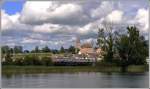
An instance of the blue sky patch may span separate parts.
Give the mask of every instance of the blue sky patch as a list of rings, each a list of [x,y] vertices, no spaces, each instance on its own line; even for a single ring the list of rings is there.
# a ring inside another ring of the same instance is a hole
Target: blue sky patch
[[[18,12],[22,12],[21,11],[23,7],[23,4],[26,2],[23,0],[19,0],[21,1],[4,1],[3,6],[2,4],[2,9],[5,10],[6,13],[10,15],[12,15]]]

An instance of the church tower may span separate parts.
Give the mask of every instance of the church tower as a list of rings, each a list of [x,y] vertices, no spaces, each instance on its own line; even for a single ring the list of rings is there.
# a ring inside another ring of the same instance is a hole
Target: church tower
[[[76,41],[76,48],[80,49],[81,47],[80,40],[77,36]]]
[[[79,37],[77,37],[76,40],[76,47],[75,45],[76,49],[76,53],[78,53],[81,48],[81,45]]]

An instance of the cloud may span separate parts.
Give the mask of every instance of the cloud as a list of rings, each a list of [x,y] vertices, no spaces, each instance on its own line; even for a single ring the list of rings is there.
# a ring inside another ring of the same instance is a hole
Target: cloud
[[[137,15],[135,17],[135,21],[141,26],[143,31],[148,32],[148,26],[149,22],[148,24],[149,18],[149,13],[148,9],[141,8],[137,11]]]
[[[58,34],[63,33],[67,33],[72,31],[74,29],[70,30],[72,29],[68,26],[61,25],[57,24],[53,24],[47,23],[46,24],[38,25],[34,26],[33,31],[39,33],[53,34],[55,34],[60,33]]]
[[[40,1],[36,1],[38,2],[32,1],[27,1],[25,4],[21,13],[20,20],[22,23],[35,25],[39,24],[38,25],[46,23],[60,24],[71,25],[78,25],[87,23],[89,20],[88,16],[85,15],[83,11],[82,6],[79,5],[75,3],[68,3],[62,4],[52,1],[44,1],[46,2]]]
[[[112,11],[110,14],[107,15],[106,19],[110,22],[118,23],[122,21],[123,17],[123,11],[117,10]]]
[[[13,14],[15,15],[8,15],[7,12],[6,14],[4,10],[2,10],[2,35],[7,36],[5,35],[12,36],[10,35],[15,36],[15,35],[17,36],[21,35],[19,36],[26,34],[26,32],[31,32],[32,30],[31,31],[32,27],[32,26],[20,23],[18,19],[19,19],[20,15],[19,13]]]
[[[148,20],[149,22],[149,13],[148,9],[144,8],[140,8],[134,13],[136,13],[134,17],[133,15],[132,19],[130,19],[126,22],[128,23],[131,24],[135,24],[139,29],[141,33],[142,32],[144,34],[148,32],[149,24]]]
[[[91,17],[96,18],[100,18],[104,16],[113,10],[114,6],[113,8],[113,5],[111,1],[102,1],[100,5],[95,9],[94,8],[91,12]]]
[[[31,43],[36,43],[41,41],[33,39],[27,38],[23,38],[21,43],[25,44],[28,43],[28,44]]]
[[[21,12],[21,15],[19,19],[22,23],[29,24],[36,23],[37,24],[42,22],[40,21],[44,21],[42,20],[46,19],[47,15],[48,15],[47,11],[51,4],[52,6],[52,3],[51,2],[43,1],[45,2],[38,1],[34,2],[36,1],[27,1],[23,6],[23,8]]]
[[[3,9],[1,13],[2,17],[1,21],[2,23],[2,30],[4,30],[8,29],[12,27],[13,23],[10,16],[8,14],[7,15]]]
[[[121,27],[122,24],[127,26],[129,24],[139,24],[141,31],[146,33],[148,28],[148,9],[147,9],[139,4],[135,3],[137,5],[126,7],[130,3],[123,1],[117,2],[107,1],[103,1],[95,0],[94,2],[88,1],[86,1],[81,3],[67,2],[63,3],[58,1],[26,1],[26,3],[24,3],[22,11],[12,15],[7,14],[4,9],[3,11],[2,9],[2,39],[3,39],[1,43],[4,45],[6,44],[11,46],[16,45],[21,45],[27,48],[34,48],[35,45],[42,46],[48,45],[51,48],[58,49],[62,46],[66,47],[66,48],[70,46],[70,45],[74,45],[76,37],[79,36],[82,42],[91,42],[92,40],[96,41],[98,29],[98,27],[102,25],[104,21],[113,22],[117,24],[118,28],[122,28]],[[134,2],[131,3],[134,4]]]

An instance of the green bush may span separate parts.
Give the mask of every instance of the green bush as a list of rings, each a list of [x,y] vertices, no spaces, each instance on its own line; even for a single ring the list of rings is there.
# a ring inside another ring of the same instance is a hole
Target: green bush
[[[10,54],[6,54],[5,59],[4,63],[3,61],[2,64],[3,65],[12,65],[13,64],[13,60]]]
[[[23,59],[24,58],[16,58],[13,64],[16,65],[24,65],[24,63],[22,62],[24,62]]]
[[[52,66],[53,64],[51,57],[42,57],[41,60],[42,65],[47,66]]]
[[[32,55],[29,56],[28,54],[27,56],[25,56],[23,61],[23,65],[40,65],[41,64],[39,58],[39,57]]]

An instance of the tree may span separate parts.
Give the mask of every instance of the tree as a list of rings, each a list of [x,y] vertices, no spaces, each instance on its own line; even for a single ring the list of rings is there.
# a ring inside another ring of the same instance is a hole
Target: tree
[[[28,50],[24,50],[24,53],[30,53],[30,51]]]
[[[103,48],[103,50],[105,50],[106,44],[106,40],[104,32],[104,29],[103,28],[99,28],[98,31],[98,35],[97,44],[98,46]]]
[[[42,48],[42,52],[51,52],[51,51],[48,46],[44,46],[46,47]]]
[[[7,65],[12,65],[13,63],[12,55],[10,53],[6,53],[5,60],[2,64]]]
[[[58,54],[60,52],[58,50],[54,49],[50,51],[54,54]]]
[[[68,49],[69,53],[75,54],[76,49],[75,48],[74,46],[70,46]]]
[[[62,46],[61,45],[60,52],[62,53],[66,52],[65,51],[64,47]]]
[[[148,45],[146,46],[144,37],[142,36],[140,36],[138,29],[134,26],[130,26],[132,27],[127,27],[129,36],[129,44],[130,48],[129,53],[130,54],[129,57],[130,60],[129,60],[131,64],[144,64],[146,62],[146,58],[148,55],[147,56],[148,52]]]
[[[15,46],[14,49],[14,53],[22,53],[23,51],[23,50],[22,46]]]
[[[35,48],[35,53],[38,53],[39,51],[39,47],[37,45]]]
[[[9,50],[10,50],[9,46],[2,46],[1,50],[2,52],[2,54],[6,54],[10,52]]]
[[[41,60],[42,65],[47,66],[52,66],[53,64],[51,57],[42,57]]]
[[[129,64],[130,65],[134,64],[137,65],[145,64],[146,62],[146,58],[148,55],[148,45],[147,45],[143,36],[140,36],[138,29],[134,26],[130,26],[132,27],[127,27],[127,35],[122,34],[120,38],[118,38],[118,40],[116,42],[117,45],[116,46],[117,49],[120,57],[121,59],[121,61],[122,71],[126,71],[127,68]]]
[[[122,71],[126,71],[126,67],[128,66],[128,62],[129,48],[129,40],[127,36],[126,35],[122,35],[116,42],[117,43],[116,47],[118,51],[119,56],[121,59],[119,60],[121,60],[119,65],[122,67]]]
[[[41,63],[38,56],[34,55],[26,55],[24,58],[22,65],[40,65]]]
[[[113,61],[114,49],[115,41],[116,37],[115,30],[113,28],[113,24],[111,23],[105,22],[107,23],[103,23],[103,27],[99,28],[98,31],[98,35],[97,44],[101,49],[102,47],[102,50],[106,53],[102,56],[104,56],[104,60],[107,62],[112,62]]]
[[[12,53],[14,52],[13,48],[10,48],[9,52],[10,50],[10,53],[14,54]]]

